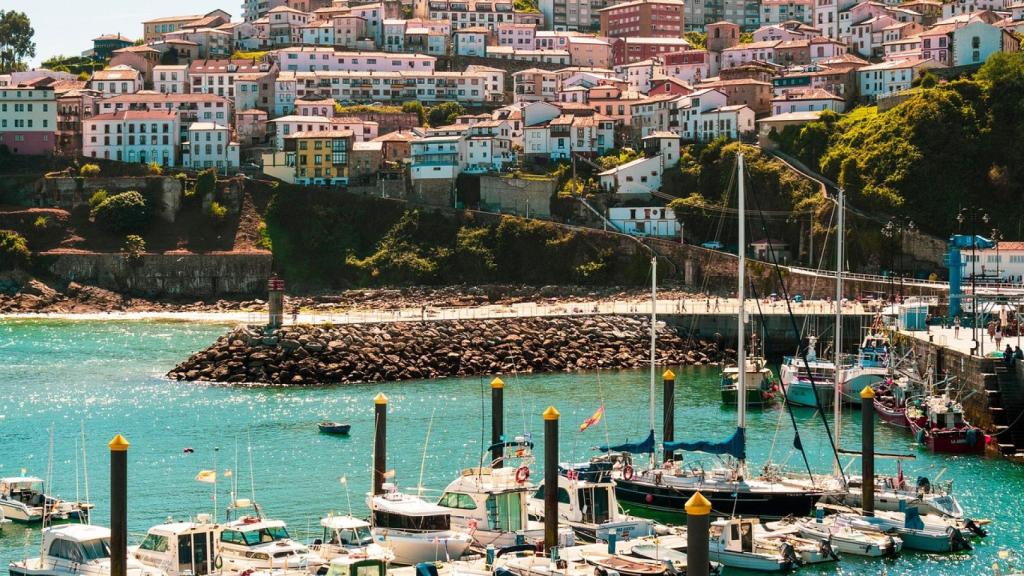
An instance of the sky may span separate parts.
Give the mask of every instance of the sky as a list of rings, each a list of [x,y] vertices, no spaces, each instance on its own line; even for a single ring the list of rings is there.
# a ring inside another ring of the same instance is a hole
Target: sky
[[[36,57],[29,60],[32,67],[38,66],[40,62],[56,55],[77,55],[92,47],[91,39],[105,33],[120,33],[134,39],[141,38],[143,33],[141,22],[155,17],[206,13],[219,7],[232,14],[234,19],[240,19],[242,0],[174,0],[167,2],[148,0],[0,0],[0,9],[21,11],[28,15],[35,31]]]

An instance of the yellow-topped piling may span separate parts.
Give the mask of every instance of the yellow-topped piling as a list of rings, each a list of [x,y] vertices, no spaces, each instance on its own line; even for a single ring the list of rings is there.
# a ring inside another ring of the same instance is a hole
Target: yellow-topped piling
[[[560,418],[560,412],[553,406],[549,406],[543,413],[543,420],[556,420]]]
[[[709,552],[711,503],[697,490],[684,505],[687,516],[687,574],[694,576],[708,576],[710,571]]]
[[[387,404],[389,400],[387,396],[382,393],[378,393],[374,398],[374,403],[378,405]]]
[[[873,388],[869,386],[865,386],[860,392],[860,397],[863,399],[873,399],[875,395]]]
[[[130,443],[120,434],[116,434],[114,438],[109,442],[108,446],[111,451],[127,451],[130,445]]]
[[[504,386],[504,384],[503,379],[502,381],[500,377],[495,377],[491,382],[491,388],[497,389],[505,387]]]
[[[671,380],[675,380],[675,376],[674,372],[670,369],[666,369],[662,376],[665,381]]]
[[[697,490],[687,501],[684,506],[687,515],[709,515],[712,509],[711,503]]]

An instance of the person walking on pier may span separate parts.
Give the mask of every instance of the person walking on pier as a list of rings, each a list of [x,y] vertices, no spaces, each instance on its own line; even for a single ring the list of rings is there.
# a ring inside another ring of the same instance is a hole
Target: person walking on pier
[[[994,338],[995,346],[997,350],[1000,348],[1002,339],[1003,339],[1003,335],[1001,327],[996,326],[994,332]]]
[[[954,338],[957,339],[959,338],[959,332],[961,323],[959,316],[956,316],[953,322]]]
[[[995,330],[996,330],[994,321],[989,321],[987,325],[987,331],[990,342],[993,341],[995,334]]]

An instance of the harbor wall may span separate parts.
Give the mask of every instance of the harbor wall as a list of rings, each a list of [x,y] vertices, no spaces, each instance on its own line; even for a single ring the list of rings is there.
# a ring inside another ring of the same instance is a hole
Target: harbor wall
[[[735,343],[737,334],[737,317],[733,314],[708,314],[703,311],[704,304],[700,304],[699,314],[682,314],[659,317],[682,334],[715,341],[720,339],[725,342]],[[768,314],[759,317],[751,304],[749,312],[750,322],[754,324],[764,346],[765,353],[772,357],[795,353],[799,340],[793,329],[793,321],[785,314]],[[806,334],[819,336],[817,351],[819,355],[832,346],[835,322],[834,314],[795,314],[796,327]],[[854,352],[861,341],[865,329],[869,327],[873,319],[871,315],[856,315],[848,314],[843,316],[843,331],[844,351]],[[775,312],[783,310],[781,302]],[[714,299],[710,307],[714,312]]]
[[[268,252],[188,254],[144,254],[139,261],[130,262],[120,253],[82,253],[42,252],[33,257],[52,275],[64,281],[92,285],[122,293],[150,297],[167,296],[197,298],[230,295],[234,296],[261,297],[266,294],[266,281],[271,276],[272,255]]]

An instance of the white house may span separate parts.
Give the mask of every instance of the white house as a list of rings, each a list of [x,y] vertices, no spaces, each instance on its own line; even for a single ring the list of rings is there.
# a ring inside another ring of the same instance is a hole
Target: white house
[[[487,28],[481,27],[470,27],[457,30],[453,33],[453,50],[456,56],[473,56],[482,57],[487,55],[487,40],[489,32]]]
[[[188,65],[158,65],[153,68],[153,84],[156,91],[163,93],[187,93],[189,88],[188,81]]]
[[[188,141],[182,144],[182,165],[196,170],[216,168],[218,172],[227,173],[232,170],[237,169],[239,165],[239,143],[231,141],[231,132],[228,127],[209,122],[194,122],[188,128]]]
[[[132,163],[136,162],[143,163],[155,162],[167,166],[176,166],[178,161],[179,122],[177,113],[173,110],[125,110],[116,112],[96,115],[83,120],[83,156],[90,158],[100,158]]]
[[[616,167],[599,173],[600,185],[604,190],[621,196],[650,197],[652,192],[660,189],[662,180],[663,166],[663,160],[660,155],[651,157],[639,158]]]
[[[910,59],[886,61],[857,69],[857,76],[861,99],[868,101],[874,101],[880,96],[891,94],[910,89],[912,82],[920,71],[940,66],[933,60],[927,59],[908,58]]]
[[[770,63],[775,62],[775,49],[780,41],[764,41],[737,45],[723,50],[721,56],[721,69],[723,70],[739,66],[751,62],[757,61]]]
[[[771,102],[773,115],[795,112],[806,112],[830,110],[841,114],[845,109],[845,100],[825,90],[816,88],[794,88],[785,90],[782,94],[773,98]]]
[[[132,94],[142,89],[144,85],[143,76],[141,72],[127,65],[119,65],[107,69],[94,71],[88,83],[88,87],[101,93],[104,97],[108,97],[123,94]]]
[[[661,237],[678,239],[680,235],[680,225],[672,209],[663,207],[613,207],[608,209],[608,219],[620,232],[631,235]]]
[[[410,177],[413,182],[424,180],[453,179],[461,173],[464,142],[464,136],[430,136],[410,142],[412,162],[410,166]]]

